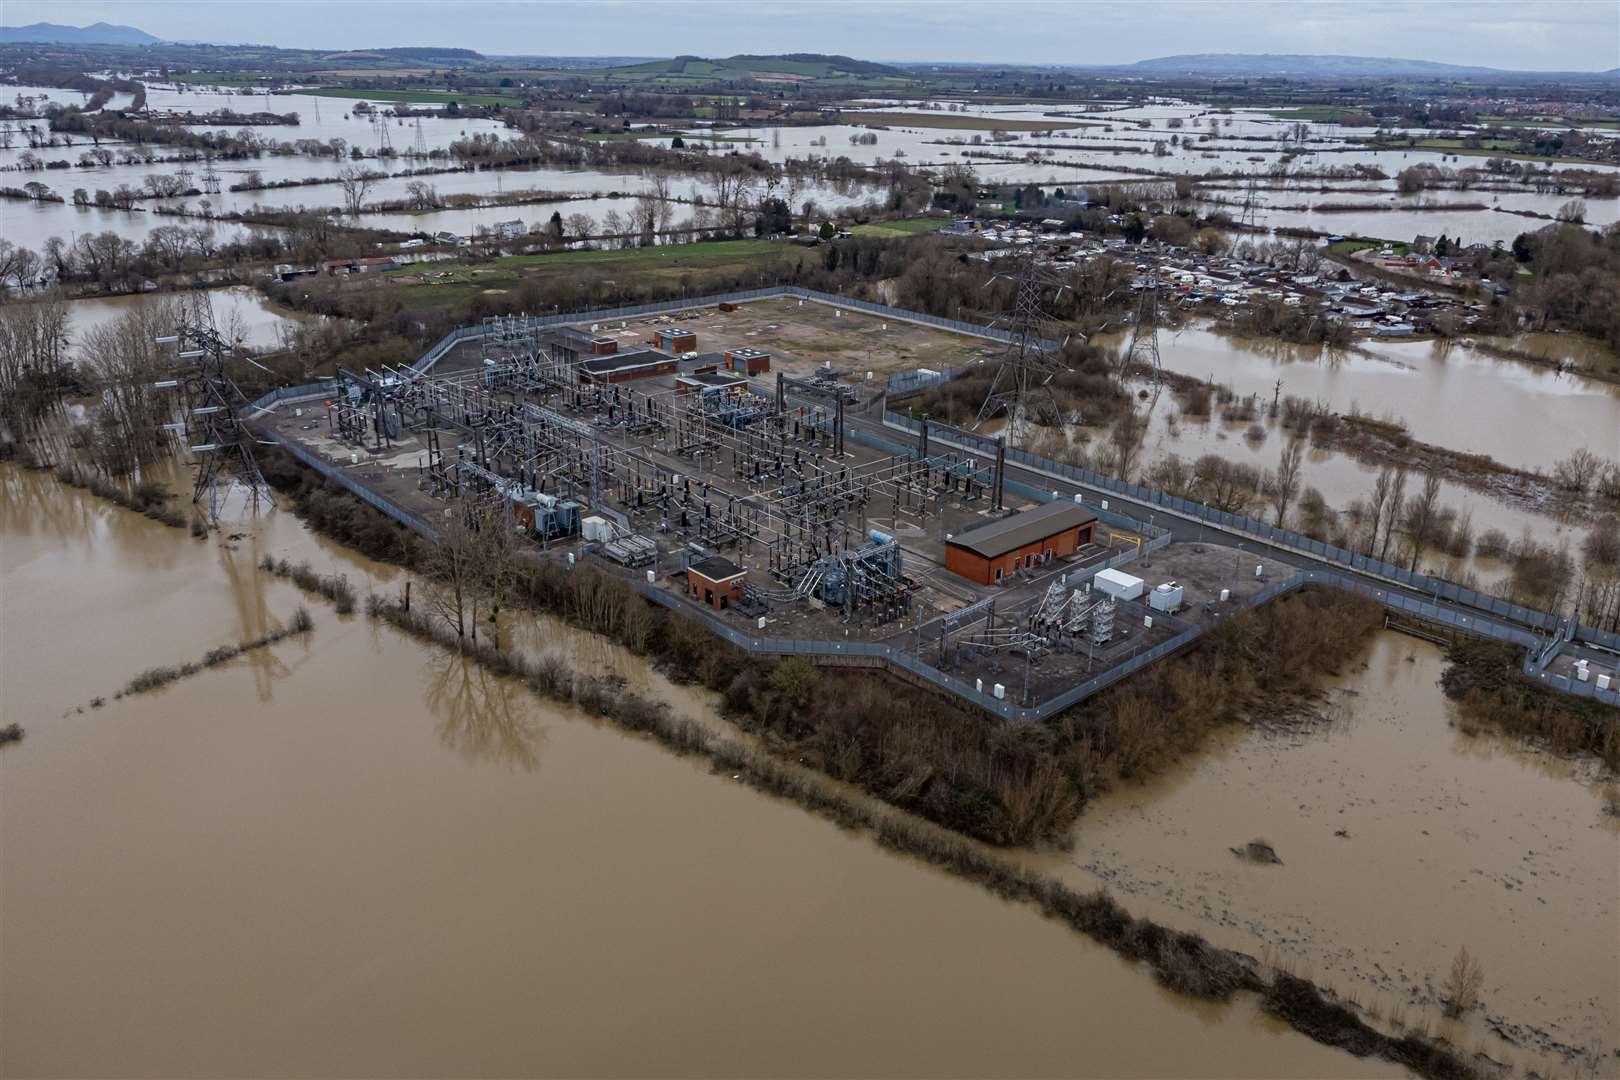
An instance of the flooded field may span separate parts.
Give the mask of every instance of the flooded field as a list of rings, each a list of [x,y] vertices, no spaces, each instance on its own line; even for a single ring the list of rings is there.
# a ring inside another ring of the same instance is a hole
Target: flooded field
[[[1248,1002],[1210,1007],[1168,994],[1150,976],[1044,920],[634,738],[545,703],[390,631],[313,603],[315,631],[152,694],[87,708],[147,665],[179,661],[278,624],[305,598],[252,568],[261,552],[303,559],[377,589],[397,588],[397,574],[313,538],[283,511],[239,529],[240,538],[198,541],[35,475],[0,465],[0,706],[28,735],[0,752],[0,1008],[6,1020],[0,1075],[392,1075],[396,1076],[659,1075],[1393,1076],[1400,1070],[1328,1049],[1281,1028]],[[546,626],[534,632],[582,665],[614,665],[681,711],[708,707],[617,650]]]
[[[280,345],[282,328],[289,326],[298,317],[274,305],[257,290],[248,285],[209,290],[208,297],[212,305],[217,328],[230,339],[254,349],[271,349]],[[172,295],[129,295],[78,299],[67,302],[70,340],[76,343],[87,332],[115,321],[134,308],[157,303],[175,303],[176,298]]]
[[[1269,955],[1387,1017],[1402,1015],[1494,1058],[1554,1075],[1613,1075],[1620,1041],[1620,905],[1620,822],[1601,813],[1594,767],[1530,751],[1490,734],[1467,735],[1451,724],[1452,711],[1436,685],[1443,659],[1435,646],[1387,631],[1329,693],[1325,726],[1282,733],[1228,728],[1182,764],[1146,784],[1126,784],[1090,805],[1074,829],[1075,848],[1059,861],[1070,881],[1110,887],[1125,903],[1233,947]],[[1479,957],[1486,975],[1482,1012],[1463,1023],[1441,1019],[1434,996],[1459,945]],[[1273,846],[1282,863],[1260,866],[1230,852],[1258,837]],[[1583,1065],[1564,1061],[1565,1048],[1587,1055]]]
[[[1358,342],[1354,349],[1336,350],[1224,334],[1204,324],[1192,324],[1178,331],[1160,331],[1161,361],[1167,370],[1231,386],[1239,396],[1257,395],[1267,405],[1276,394],[1325,403],[1336,412],[1402,419],[1415,439],[1462,451],[1485,454],[1513,467],[1546,469],[1582,446],[1611,459],[1620,459],[1620,386],[1486,354],[1466,341]],[[1561,338],[1567,348],[1579,347],[1565,335],[1544,335],[1531,347],[1509,338],[1500,343],[1513,348],[1530,347],[1542,355]],[[1130,337],[1123,333],[1097,337],[1099,346],[1125,348]],[[1502,433],[1518,429],[1535,432],[1535,438],[1508,439]]]

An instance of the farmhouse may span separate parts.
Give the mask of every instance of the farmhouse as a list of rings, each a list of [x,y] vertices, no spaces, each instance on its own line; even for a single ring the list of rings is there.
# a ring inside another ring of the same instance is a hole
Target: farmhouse
[[[961,533],[946,540],[946,568],[959,576],[983,585],[999,583],[1021,570],[1072,554],[1093,540],[1097,517],[1076,503],[1054,501]]]

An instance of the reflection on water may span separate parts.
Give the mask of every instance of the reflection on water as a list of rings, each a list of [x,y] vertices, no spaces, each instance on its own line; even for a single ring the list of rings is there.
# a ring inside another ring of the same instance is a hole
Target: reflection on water
[[[250,571],[260,552],[363,575],[358,559],[311,537],[284,511],[268,514],[229,552],[10,466],[0,467],[0,709],[29,729],[25,741],[0,751],[0,1073],[6,1076],[657,1075],[1397,1076],[1399,1068],[1355,1058],[1289,1032],[1247,998],[1222,1006],[1171,996],[1145,972],[1048,921],[662,750],[576,716],[363,618],[340,618],[316,603],[314,635],[267,649],[284,663],[269,698],[254,693],[258,675],[229,664],[169,688],[59,719],[63,706],[148,664],[195,655],[305,600],[289,583]],[[622,651],[615,661],[681,712],[700,705]]]
[[[471,760],[503,763],[525,771],[533,770],[538,764],[538,746],[545,734],[531,714],[536,709],[533,695],[516,679],[495,677],[482,666],[457,653],[443,650],[433,653],[424,667],[425,703],[438,722],[439,734],[444,743]]]

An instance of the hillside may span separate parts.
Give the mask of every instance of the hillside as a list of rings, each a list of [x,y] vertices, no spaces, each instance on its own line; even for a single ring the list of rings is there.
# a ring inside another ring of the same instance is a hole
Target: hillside
[[[1496,76],[1514,74],[1554,74],[1519,72],[1487,67],[1461,65],[1417,59],[1344,55],[1219,53],[1177,55],[1150,59],[1123,66],[1121,70],[1161,75],[1260,76],[1303,78],[1351,78]]]
[[[856,60],[845,56],[817,54],[786,54],[782,55],[746,55],[709,59],[690,55],[601,70],[598,74],[632,83],[641,82],[671,86],[708,84],[718,82],[754,82],[787,84],[808,83],[825,84],[858,83],[871,80],[904,79],[907,75],[898,68],[874,62]]]
[[[131,26],[99,22],[88,26],[79,27],[48,23],[37,23],[16,27],[0,27],[0,44],[38,43],[92,44],[121,45],[125,46],[159,44],[163,40]]]

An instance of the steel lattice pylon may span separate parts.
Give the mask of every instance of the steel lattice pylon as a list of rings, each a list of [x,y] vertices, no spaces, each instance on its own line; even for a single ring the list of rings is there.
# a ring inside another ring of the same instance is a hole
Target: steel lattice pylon
[[[1127,372],[1138,363],[1150,368],[1155,386],[1162,381],[1162,372],[1157,330],[1158,326],[1159,288],[1156,279],[1151,286],[1143,290],[1139,297],[1130,343],[1122,361],[1122,371]]]
[[[1028,429],[1031,409],[1045,408],[1058,423],[1072,418],[1065,414],[1051,388],[1051,381],[1064,367],[1059,357],[1059,348],[1044,337],[1043,328],[1055,320],[1042,309],[1041,302],[1045,291],[1061,292],[1069,286],[1055,279],[1032,252],[1024,261],[1017,275],[1014,308],[1003,320],[1009,332],[1007,347],[986,397],[976,416],[975,430],[1004,409],[1008,418],[1006,433],[1008,444],[1019,445]]]
[[[247,399],[231,377],[227,368],[234,349],[216,330],[208,297],[200,292],[189,302],[175,335],[158,340],[178,344],[181,359],[195,362],[193,370],[182,378],[186,399],[185,432],[188,449],[199,459],[192,503],[206,506],[209,519],[217,522],[220,508],[219,481],[226,476],[247,486],[253,512],[274,505],[274,498],[262,476],[252,450],[252,436],[241,426]]]

